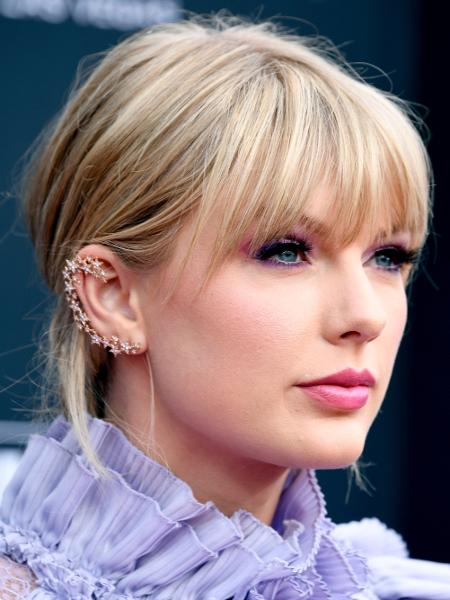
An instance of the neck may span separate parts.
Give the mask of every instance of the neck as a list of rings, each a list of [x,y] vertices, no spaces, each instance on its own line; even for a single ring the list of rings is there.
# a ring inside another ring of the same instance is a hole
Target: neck
[[[122,429],[131,442],[151,458],[163,464],[190,486],[196,499],[200,502],[212,501],[221,512],[229,517],[238,509],[243,509],[251,513],[263,523],[270,525],[272,521],[289,469],[276,465],[261,462],[251,458],[235,455],[230,449],[217,446],[213,440],[208,439],[193,431],[166,411],[164,405],[155,398],[153,414],[154,428],[153,433],[149,424],[149,409],[148,394],[142,394],[142,386],[136,385],[135,378],[120,376],[111,386],[106,401],[105,419]],[[127,368],[123,372],[130,372]]]

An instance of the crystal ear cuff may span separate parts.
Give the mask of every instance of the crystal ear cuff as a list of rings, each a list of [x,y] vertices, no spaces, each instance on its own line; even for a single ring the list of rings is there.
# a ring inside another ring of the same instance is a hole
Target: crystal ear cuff
[[[82,257],[78,256],[72,260],[66,260],[66,265],[63,270],[65,293],[66,298],[71,309],[78,329],[83,330],[89,334],[92,344],[101,345],[115,355],[122,353],[131,354],[136,354],[141,348],[140,344],[135,344],[127,341],[123,342],[116,336],[108,338],[99,335],[92,326],[87,315],[83,309],[80,300],[76,291],[75,283],[79,282],[76,273],[82,271],[106,282],[107,280],[103,261],[97,257],[91,256]]]

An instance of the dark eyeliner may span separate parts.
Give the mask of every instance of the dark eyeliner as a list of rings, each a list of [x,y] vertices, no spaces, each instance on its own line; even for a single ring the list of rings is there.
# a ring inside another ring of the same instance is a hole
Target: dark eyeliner
[[[374,258],[384,255],[394,254],[394,257],[390,258],[397,263],[392,267],[385,267],[387,268],[380,267],[382,270],[398,272],[403,267],[407,265],[413,265],[418,263],[420,259],[421,253],[421,249],[408,249],[402,246],[396,246],[392,245],[377,249],[374,253]]]
[[[312,247],[305,239],[292,235],[287,236],[289,237],[274,239],[266,243],[255,253],[254,258],[263,262],[270,263],[271,265],[290,268],[291,267],[297,267],[305,261],[297,262],[292,263],[272,260],[267,260],[272,256],[284,251],[288,248],[292,247],[295,251],[307,254],[312,250]]]

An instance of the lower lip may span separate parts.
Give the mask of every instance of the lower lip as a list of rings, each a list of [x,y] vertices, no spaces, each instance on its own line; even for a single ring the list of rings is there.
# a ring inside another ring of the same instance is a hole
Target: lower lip
[[[353,410],[361,408],[367,403],[368,399],[369,391],[367,386],[360,386],[346,387],[335,385],[317,385],[313,386],[298,386],[307,394],[314,399],[319,401],[329,407],[346,410]]]

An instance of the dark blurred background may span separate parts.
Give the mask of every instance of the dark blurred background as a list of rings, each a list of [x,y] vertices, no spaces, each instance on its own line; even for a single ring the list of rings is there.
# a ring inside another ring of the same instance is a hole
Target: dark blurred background
[[[0,135],[0,253],[2,301],[0,316],[0,444],[6,452],[25,443],[32,399],[39,393],[39,365],[32,361],[43,318],[49,308],[49,298],[36,272],[31,246],[22,223],[17,219],[16,200],[12,193],[13,174],[21,157],[49,118],[61,107],[81,57],[110,47],[133,30],[153,21],[177,19],[181,8],[205,13],[225,8],[234,13],[257,18],[275,17],[302,34],[319,34],[330,38],[370,82],[416,104],[430,131],[428,145],[434,167],[436,183],[434,233],[427,244],[427,259],[413,287],[408,327],[401,346],[388,394],[370,433],[362,461],[371,464],[362,471],[371,484],[370,495],[353,486],[347,498],[347,470],[318,472],[326,496],[330,515],[337,523],[374,515],[399,531],[405,537],[413,557],[450,562],[450,494],[448,485],[450,446],[450,387],[447,381],[450,337],[449,238],[450,215],[443,173],[445,166],[444,144],[448,141],[448,118],[444,111],[446,79],[444,45],[435,42],[444,39],[445,4],[415,0],[284,0],[276,2],[193,0],[180,6],[173,0],[0,0]]]

